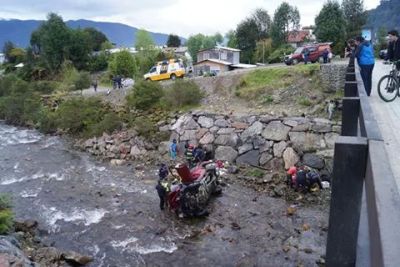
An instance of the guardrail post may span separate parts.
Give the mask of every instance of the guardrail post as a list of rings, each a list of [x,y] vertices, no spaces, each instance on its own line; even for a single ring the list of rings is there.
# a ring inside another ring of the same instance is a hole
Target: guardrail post
[[[356,77],[355,72],[347,72],[346,75],[345,81],[356,81]]]
[[[326,267],[340,267],[355,266],[358,231],[364,178],[366,167],[368,146],[366,138],[358,137],[351,137],[339,136],[335,144],[335,149],[331,199],[328,236],[326,252]]]
[[[358,96],[358,92],[357,81],[346,81],[345,83],[344,92],[344,96],[347,97],[356,97]]]
[[[357,136],[358,132],[358,121],[360,110],[360,101],[359,97],[345,97],[343,98],[342,119],[342,130],[341,135],[344,136]]]

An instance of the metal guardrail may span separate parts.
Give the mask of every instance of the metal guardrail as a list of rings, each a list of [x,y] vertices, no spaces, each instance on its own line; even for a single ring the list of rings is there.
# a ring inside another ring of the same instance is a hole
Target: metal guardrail
[[[326,252],[326,267],[356,266],[365,267],[400,266],[400,197],[397,185],[391,169],[388,157],[384,146],[384,142],[375,119],[359,73],[354,64],[354,58],[350,58],[347,70],[344,92],[342,116],[342,134],[336,141],[335,145],[330,213],[327,245]]]

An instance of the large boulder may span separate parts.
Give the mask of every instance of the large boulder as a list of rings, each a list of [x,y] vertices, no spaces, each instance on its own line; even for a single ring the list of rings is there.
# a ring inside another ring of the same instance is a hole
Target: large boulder
[[[238,134],[232,134],[228,135],[219,135],[214,142],[215,145],[227,146],[236,147],[238,143],[239,139],[237,135]]]
[[[213,134],[208,132],[209,133],[207,133],[200,139],[199,143],[203,145],[210,144],[212,144],[214,142],[215,138]]]
[[[261,149],[264,145],[266,142],[266,140],[261,137],[263,136],[257,135],[253,136],[252,137],[250,140],[252,141],[254,149]]]
[[[322,138],[322,136],[317,134],[312,133],[296,132],[290,132],[289,134],[290,140],[294,146],[304,151],[316,150],[321,148]]]
[[[237,130],[243,130],[247,128],[248,128],[248,124],[243,122],[239,122],[235,121],[237,122],[233,122],[231,126]]]
[[[196,139],[196,135],[197,131],[195,130],[185,130],[183,134],[180,138],[180,141],[187,141],[194,140]]]
[[[199,123],[201,127],[206,128],[211,128],[214,124],[214,120],[212,118],[203,116],[200,116],[198,119],[198,125]]]
[[[289,148],[286,148],[283,154],[283,158],[285,166],[285,169],[289,169],[290,167],[295,165],[295,164],[299,162],[300,159],[298,155],[292,147],[287,147]]]
[[[169,149],[171,142],[165,141],[166,142],[161,142],[158,146],[158,152],[162,155],[167,154],[169,151]]]
[[[326,144],[329,149],[333,149],[335,144],[336,140],[340,135],[336,133],[326,133],[324,137],[325,141]]]
[[[315,154],[311,153],[308,153],[303,155],[302,163],[307,166],[317,169],[323,169],[325,165],[324,162],[323,158]]]
[[[220,128],[222,129],[218,130],[217,134],[220,135],[226,135],[231,134],[235,132],[235,128]]]
[[[221,128],[225,128],[230,127],[230,125],[228,121],[224,119],[217,119],[214,123],[214,125]]]
[[[196,139],[199,140],[208,132],[208,129],[204,128],[201,128],[197,130],[196,135]]]
[[[259,165],[259,151],[257,150],[252,150],[240,156],[236,159],[236,163],[239,164],[244,164],[255,165],[255,166]]]
[[[239,147],[238,149],[239,155],[243,154],[253,149],[253,144],[249,143],[245,143],[245,144]]]
[[[263,125],[261,122],[257,121],[256,120],[250,127],[243,131],[240,137],[244,142],[248,139],[254,136],[260,135],[261,134],[263,129]]]
[[[285,141],[281,141],[281,142],[274,144],[273,148],[273,152],[275,157],[281,158],[283,153],[287,146],[287,143]]]
[[[66,261],[71,263],[74,265],[85,265],[93,261],[93,258],[89,256],[83,255],[80,254],[72,251],[65,251],[67,252],[63,252],[62,256]]]
[[[200,127],[195,120],[191,117],[190,118],[186,120],[184,126],[184,130],[195,130],[199,128],[200,128]]]
[[[215,158],[218,160],[227,161],[233,163],[237,157],[238,153],[236,150],[229,146],[218,146],[215,152]]]
[[[273,157],[270,153],[264,152],[266,153],[262,153],[259,159],[259,162],[260,166],[264,166],[266,164],[272,159],[273,159]]]
[[[285,125],[279,121],[271,121],[266,127],[262,133],[262,135],[265,139],[269,140],[278,141],[285,141],[289,132],[291,128],[291,127]]]

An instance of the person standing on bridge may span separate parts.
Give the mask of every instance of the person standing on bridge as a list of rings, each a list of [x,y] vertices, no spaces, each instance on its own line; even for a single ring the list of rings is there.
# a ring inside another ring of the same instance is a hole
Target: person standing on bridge
[[[397,70],[400,70],[400,44],[399,35],[398,31],[394,30],[392,30],[388,32],[389,43],[387,56],[386,60],[395,61],[397,61],[396,66]]]
[[[372,74],[374,66],[375,61],[374,56],[374,51],[373,47],[371,43],[360,36],[358,36],[355,41],[357,48],[355,54],[356,59],[357,57],[357,61],[360,68],[360,72],[364,85],[367,95],[370,96],[372,87]]]

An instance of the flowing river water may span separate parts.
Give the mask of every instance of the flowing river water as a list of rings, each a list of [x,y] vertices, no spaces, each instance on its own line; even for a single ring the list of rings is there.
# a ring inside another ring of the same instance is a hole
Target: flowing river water
[[[317,262],[324,253],[326,239],[327,211],[321,207],[299,207],[295,215],[287,216],[286,211],[288,204],[283,199],[272,198],[248,188],[232,183],[224,187],[223,194],[210,203],[210,216],[204,219],[183,220],[166,211],[160,211],[158,205],[158,197],[154,189],[157,171],[156,167],[131,165],[115,167],[99,161],[85,153],[73,150],[68,142],[59,137],[43,135],[34,130],[10,126],[0,123],[0,192],[11,194],[17,220],[33,219],[39,222],[40,236],[44,242],[61,249],[72,250],[95,257],[90,266],[292,266],[317,266]]]

